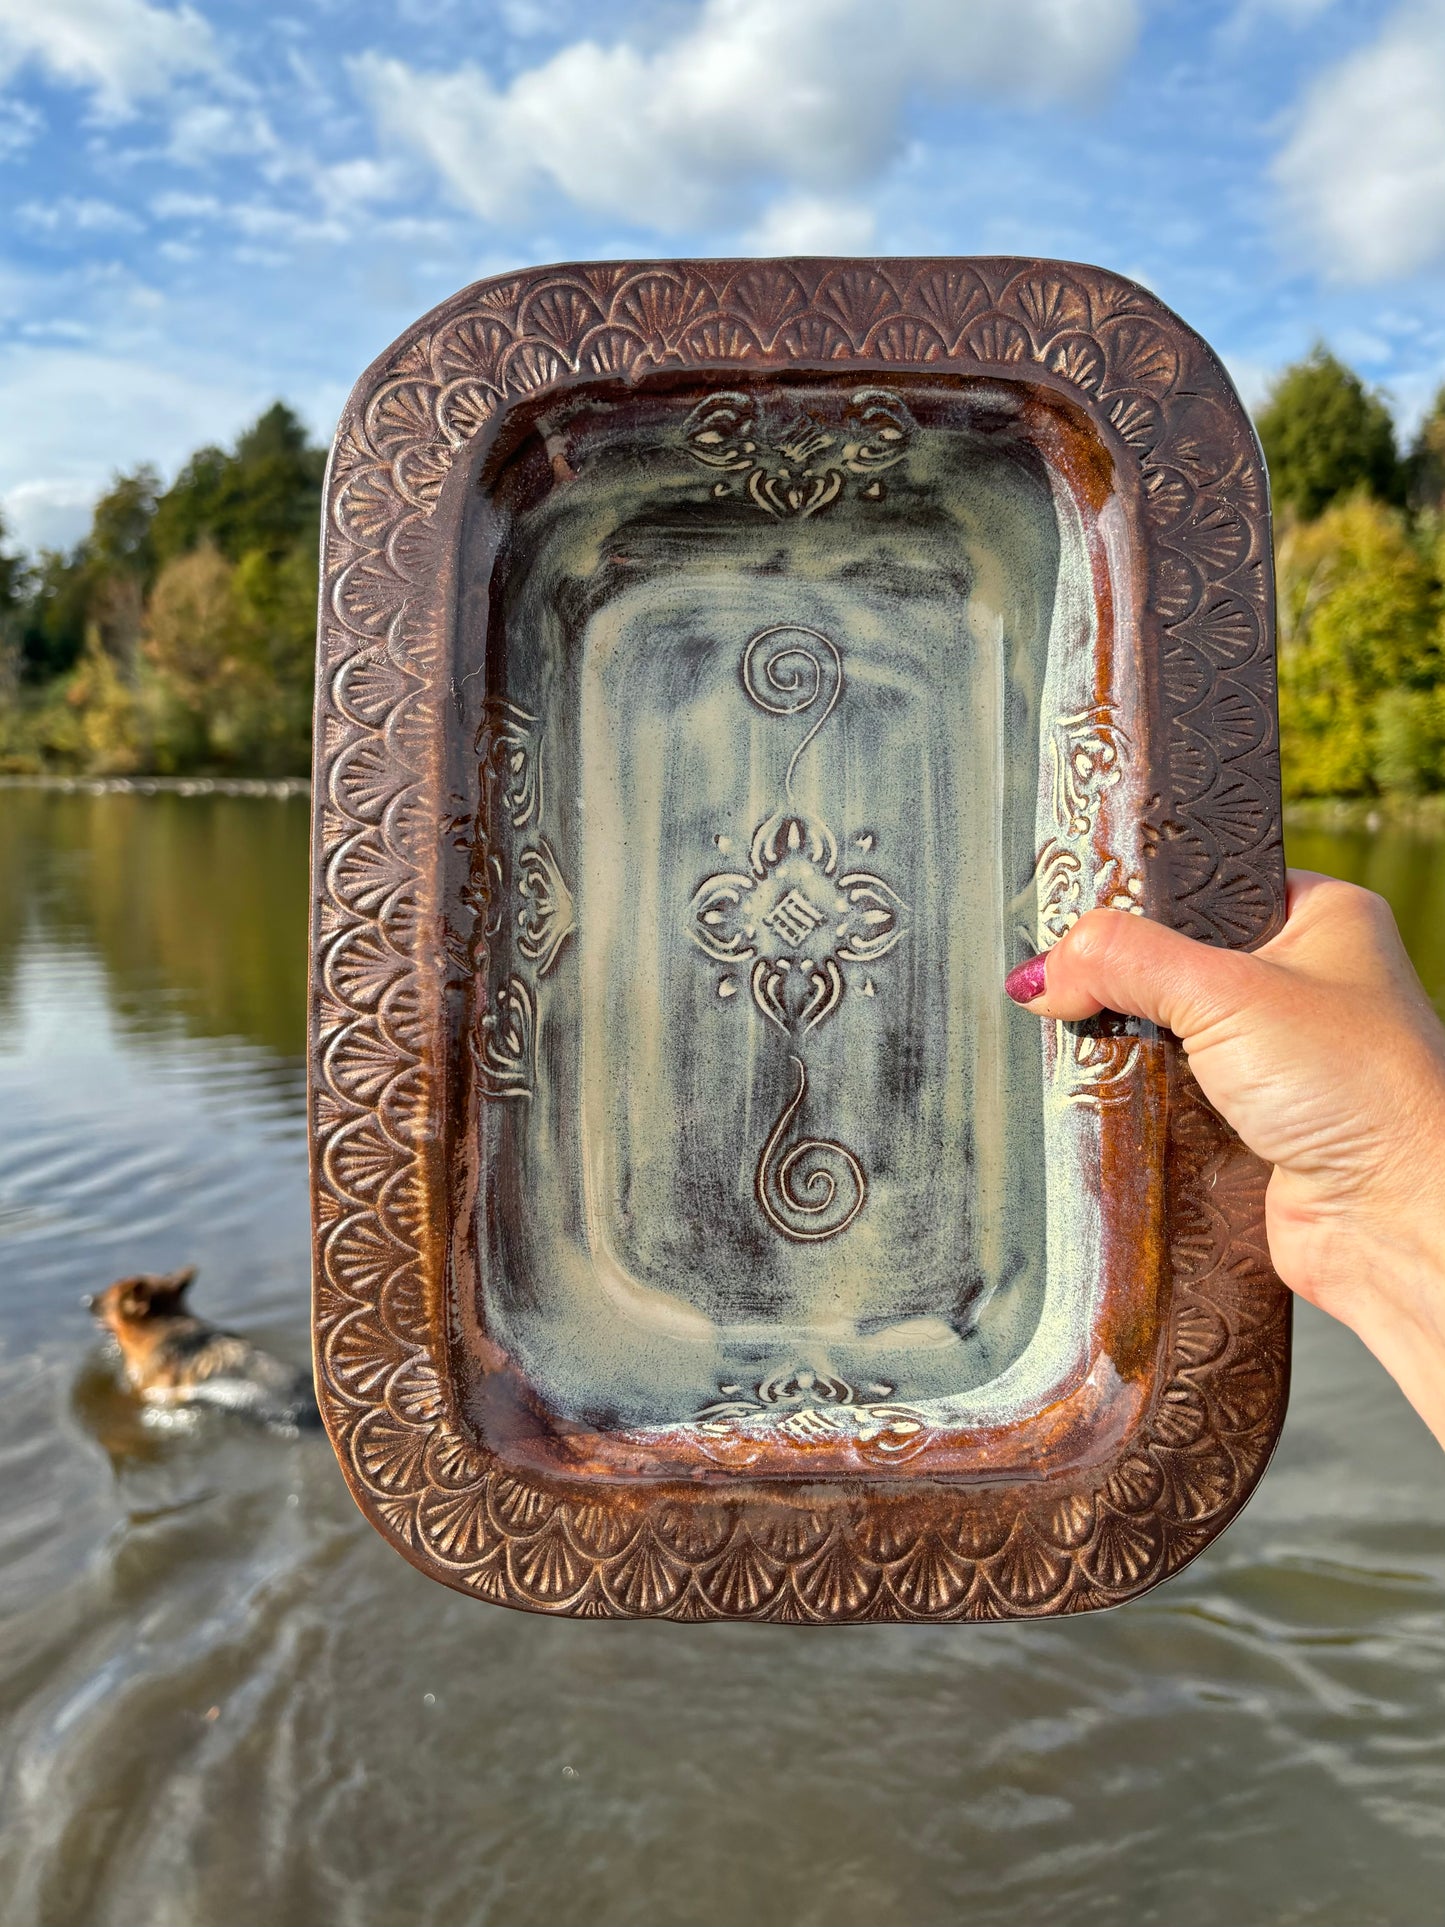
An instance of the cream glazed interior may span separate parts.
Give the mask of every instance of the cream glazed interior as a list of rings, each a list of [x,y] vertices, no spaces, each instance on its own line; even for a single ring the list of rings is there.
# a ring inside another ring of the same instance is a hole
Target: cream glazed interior
[[[1027,382],[811,377],[728,386],[716,379],[633,387],[620,407],[603,383],[517,414],[466,514],[456,596],[457,688],[477,801],[465,883],[485,937],[467,1025],[472,1146],[467,1237],[454,1273],[464,1352],[503,1356],[548,1424],[662,1452],[685,1445],[722,1460],[821,1430],[904,1464],[915,1440],[1008,1425],[1044,1410],[1110,1367],[1093,1334],[1109,1267],[1098,1208],[1109,1131],[1150,1132],[1151,1087],[1125,1075],[1140,1040],[1128,1027],[1047,1028],[1003,999],[1003,974],[1096,901],[1137,909],[1143,893],[1135,771],[1148,749],[1133,638],[1122,632],[1134,593],[1108,456],[1082,414]]]

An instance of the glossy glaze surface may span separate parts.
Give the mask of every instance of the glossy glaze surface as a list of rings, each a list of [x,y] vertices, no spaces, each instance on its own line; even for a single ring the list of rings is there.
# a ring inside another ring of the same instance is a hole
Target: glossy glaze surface
[[[1129,1025],[1039,1031],[1002,1002],[1003,967],[1097,901],[1153,911],[1219,941],[1258,941],[1281,909],[1265,495],[1254,436],[1209,351],[1143,292],[1097,271],[1020,262],[807,263],[550,269],[469,290],[405,337],[359,384],[333,457],[320,689],[313,1043],[317,1109],[317,1335],[328,1419],[352,1483],[376,1522],[425,1569],[487,1597],[550,1611],[823,1619],[1072,1611],[1130,1596],[1191,1555],[1231,1516],[1262,1468],[1283,1407],[1285,1306],[1262,1253],[1260,1173],[1199,1106],[1172,1048]]]
[[[1061,601],[1093,606],[1077,512],[1061,526],[1050,478],[1013,395],[995,385],[957,391],[791,386],[755,404],[737,396],[576,403],[553,441],[568,482],[529,500],[524,451],[485,499],[509,506],[505,694],[482,712],[488,853],[525,894],[496,908],[489,994],[528,996],[538,1032],[530,1063],[482,1109],[482,1322],[566,1418],[632,1426],[755,1414],[739,1391],[798,1377],[878,1387],[898,1406],[945,1399],[1000,1376],[1038,1330],[1046,1268],[1044,1083],[1039,1035],[1000,1003],[996,987],[1018,925],[1030,928],[1049,642]],[[851,464],[808,514],[776,512],[747,456],[781,446],[830,450]]]

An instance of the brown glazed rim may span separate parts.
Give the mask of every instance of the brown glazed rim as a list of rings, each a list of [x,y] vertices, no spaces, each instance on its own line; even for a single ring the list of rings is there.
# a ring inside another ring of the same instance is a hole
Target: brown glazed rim
[[[1212,350],[1143,288],[1097,268],[1039,260],[983,258],[606,263],[541,268],[475,284],[420,320],[363,375],[341,416],[326,485],[316,716],[310,1074],[316,1374],[324,1417],[348,1483],[369,1520],[420,1570],[478,1598],[571,1615],[828,1623],[1044,1616],[1121,1604],[1176,1571],[1225,1527],[1257,1484],[1282,1426],[1288,1379],[1289,1295],[1270,1269],[1264,1233],[1264,1172],[1204,1103],[1172,1039],[1137,1053],[1167,1088],[1163,1289],[1140,1417],[1097,1457],[988,1481],[914,1477],[882,1481],[645,1480],[599,1482],[522,1470],[491,1454],[457,1413],[447,1367],[451,1093],[447,1007],[468,938],[439,889],[442,841],[469,833],[467,802],[446,775],[453,645],[450,597],[463,488],[511,409],[570,386],[700,372],[726,383],[782,371],[1025,381],[1073,401],[1109,450],[1148,573],[1136,612],[1153,751],[1144,823],[1148,912],[1206,942],[1253,948],[1284,919],[1268,498],[1262,460],[1250,422]]]

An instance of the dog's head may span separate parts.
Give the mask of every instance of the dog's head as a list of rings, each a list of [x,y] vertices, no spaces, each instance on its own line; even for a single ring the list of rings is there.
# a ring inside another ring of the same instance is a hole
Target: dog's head
[[[193,1266],[165,1275],[138,1275],[120,1279],[85,1301],[96,1319],[116,1335],[150,1319],[172,1316],[181,1310],[183,1298],[196,1273]]]

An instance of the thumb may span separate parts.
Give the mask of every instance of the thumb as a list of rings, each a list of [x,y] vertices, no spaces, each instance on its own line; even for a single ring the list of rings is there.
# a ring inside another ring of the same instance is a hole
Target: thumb
[[[1266,967],[1249,954],[1214,948],[1125,910],[1098,909],[1087,912],[1052,949],[1010,971],[1004,987],[1014,1000],[1042,1017],[1075,1021],[1109,1010],[1146,1019],[1186,1039],[1235,1011],[1259,990],[1258,976]]]

